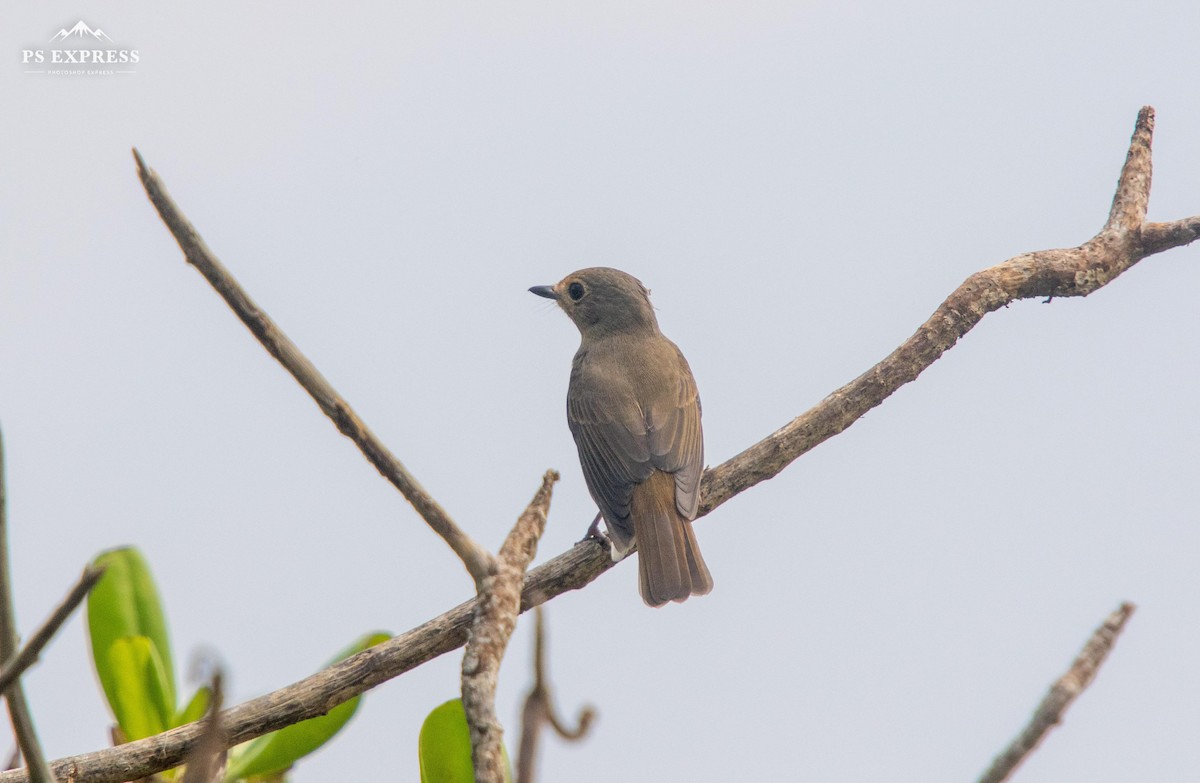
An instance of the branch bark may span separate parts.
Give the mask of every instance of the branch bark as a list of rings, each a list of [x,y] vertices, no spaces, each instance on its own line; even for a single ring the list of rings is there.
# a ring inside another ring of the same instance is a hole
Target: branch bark
[[[133,149],[139,176],[149,198],[184,253],[186,260],[202,274],[270,354],[280,362],[333,422],[339,431],[351,440],[386,479],[394,485],[435,532],[441,536],[462,561],[478,587],[491,568],[491,555],[468,536],[358,416],[349,404],[265,312],[249,296],[232,275],[209,249],[193,226],[174,203],[157,174],[148,167],[138,151]]]
[[[89,565],[64,599],[41,626],[32,634],[26,644],[16,653],[9,658],[0,670],[0,691],[4,690],[38,660],[41,651],[103,575],[105,569],[93,567]]]
[[[0,659],[7,660],[16,654],[19,641],[13,606],[10,559],[8,553],[7,502],[5,472],[5,457],[2,433],[0,433]],[[45,759],[39,742],[22,685],[18,678],[4,692],[15,736],[28,772],[27,777],[35,783],[51,783],[55,780]]]
[[[210,703],[206,715],[199,724],[204,728],[199,738],[187,754],[184,773],[179,783],[219,783],[223,780],[226,767],[226,753],[228,746],[225,740],[221,709],[223,704],[223,675],[219,667],[213,674],[210,683]]]
[[[1151,184],[1151,144],[1154,121],[1153,108],[1144,106],[1139,112],[1127,157],[1121,172],[1109,216],[1099,234],[1078,247],[1026,253],[971,275],[942,303],[916,333],[882,361],[773,434],[706,474],[700,513],[706,513],[730,497],[777,474],[799,456],[842,431],[905,384],[915,379],[987,314],[1020,299],[1086,296],[1108,283],[1145,257],[1200,239],[1200,215],[1169,223],[1144,223]]]
[[[1106,618],[1089,639],[1067,672],[1055,682],[1035,712],[1030,722],[1006,750],[995,759],[991,767],[980,779],[980,783],[1001,783],[1009,778],[1016,769],[1036,748],[1052,728],[1060,723],[1066,710],[1090,684],[1112,648],[1135,608],[1132,603],[1124,603]]]
[[[534,783],[541,729],[547,724],[564,740],[576,742],[585,736],[595,716],[595,710],[590,706],[582,709],[575,728],[568,728],[555,710],[547,672],[545,645],[544,612],[542,606],[534,607],[535,621],[534,660],[534,684],[527,696],[522,711],[522,730],[517,760],[516,783]]]
[[[484,579],[473,613],[470,632],[462,664],[462,700],[471,737],[473,761],[477,783],[504,783],[505,767],[501,749],[503,729],[495,713],[494,703],[498,674],[505,650],[514,630],[521,605],[521,588],[526,569],[536,554],[537,543],[545,529],[553,485],[560,476],[552,469],[544,475],[542,485],[506,539],[496,558],[494,572]]]
[[[708,513],[737,494],[777,474],[804,453],[842,431],[905,384],[915,379],[988,313],[1019,299],[1085,296],[1107,284],[1144,257],[1187,244],[1200,237],[1200,215],[1169,223],[1144,223],[1151,181],[1152,108],[1141,109],[1109,215],[1100,233],[1078,247],[1023,254],[969,276],[910,338],[871,369],[837,390],[801,416],[704,475],[700,516]],[[340,703],[465,643],[476,600],[471,600],[405,633],[301,681],[227,710],[223,717],[232,745],[325,712]],[[134,779],[178,765],[200,733],[196,723],[138,742],[56,761],[53,769],[78,781],[113,782]],[[522,611],[570,590],[582,588],[614,565],[606,552],[594,541],[585,541],[530,572],[523,583]],[[204,247],[193,229],[171,204],[190,262],[193,246]],[[0,773],[0,783],[26,781],[24,771]],[[158,181],[141,165],[144,183],[161,191]],[[332,402],[317,399],[323,410],[338,410]],[[170,203],[162,191],[156,198]]]

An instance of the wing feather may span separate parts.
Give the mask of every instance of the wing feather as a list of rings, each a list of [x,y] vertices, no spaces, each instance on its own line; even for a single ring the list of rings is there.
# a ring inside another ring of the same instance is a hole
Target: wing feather
[[[685,359],[672,343],[654,375],[676,379],[676,383],[616,383],[612,372],[602,380],[583,377],[597,368],[589,364],[586,350],[576,355],[568,395],[568,422],[576,443],[588,488],[610,527],[628,539],[634,532],[629,518],[632,489],[647,479],[656,469],[673,475],[676,486],[676,505],[681,514],[691,520],[698,507],[700,478],[703,470],[703,443],[700,420],[700,404],[695,382]],[[646,393],[646,388],[661,390],[655,394]]]

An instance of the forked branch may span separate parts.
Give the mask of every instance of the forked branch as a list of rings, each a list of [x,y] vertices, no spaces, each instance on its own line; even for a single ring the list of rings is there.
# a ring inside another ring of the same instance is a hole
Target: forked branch
[[[591,706],[581,709],[575,728],[568,728],[555,709],[547,669],[545,647],[544,611],[542,605],[534,608],[535,619],[534,660],[534,684],[526,697],[522,712],[522,728],[516,768],[516,783],[534,783],[541,729],[548,725],[563,739],[569,741],[578,741],[586,735],[596,714]]]
[[[65,597],[38,629],[30,636],[28,640],[0,669],[0,691],[4,690],[39,659],[40,653],[104,574],[104,568],[89,565]]]
[[[803,453],[842,431],[905,384],[915,379],[989,313],[1020,299],[1086,296],[1104,286],[1145,257],[1187,244],[1200,237],[1200,215],[1169,223],[1144,223],[1151,185],[1151,143],[1154,124],[1153,108],[1144,106],[1139,112],[1127,157],[1121,172],[1109,216],[1098,234],[1078,247],[1027,253],[971,275],[938,307],[930,318],[905,342],[882,361],[773,434],[706,474],[701,511],[702,515],[754,484],[773,477]]]
[[[13,607],[14,603],[10,578],[11,572],[8,555],[7,500],[5,477],[5,457],[2,433],[0,433],[0,658],[7,660],[18,654],[18,636]],[[54,779],[42,752],[20,678],[13,681],[3,693],[21,755],[32,774],[28,776],[36,783],[51,783]]]
[[[545,529],[553,485],[560,475],[552,469],[544,475],[542,485],[506,539],[497,556],[495,572],[485,579],[474,608],[470,631],[462,664],[462,701],[470,731],[476,780],[480,783],[504,783],[504,767],[501,747],[502,727],[495,713],[494,702],[499,670],[505,650],[515,628],[521,605],[521,589],[526,570],[536,553],[537,544]]]

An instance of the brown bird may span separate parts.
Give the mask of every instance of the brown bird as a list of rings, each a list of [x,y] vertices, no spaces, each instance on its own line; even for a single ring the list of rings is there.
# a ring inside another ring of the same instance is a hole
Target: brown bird
[[[616,269],[599,267],[576,271],[553,286],[530,287],[532,293],[555,300],[581,331],[581,344],[573,360],[567,403],[568,424],[575,440],[587,486],[604,519],[612,542],[614,560],[626,556],[636,542],[639,553],[640,593],[647,604],[654,607],[711,591],[714,582],[698,548],[691,522],[698,510],[700,481],[704,466],[700,399],[690,368],[679,349],[660,332],[647,289],[636,278]]]

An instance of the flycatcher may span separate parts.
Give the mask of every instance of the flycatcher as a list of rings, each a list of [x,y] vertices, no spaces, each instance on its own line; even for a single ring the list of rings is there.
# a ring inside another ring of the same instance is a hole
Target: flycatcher
[[[647,605],[656,606],[710,592],[714,583],[697,545],[691,522],[697,512],[704,461],[700,398],[688,364],[678,347],[661,333],[646,288],[636,278],[616,269],[600,267],[576,271],[554,285],[529,288],[532,293],[555,300],[581,331],[581,343],[572,363],[566,411],[587,485],[605,521],[613,547],[614,560],[626,556],[636,542],[639,553],[640,592]]]

